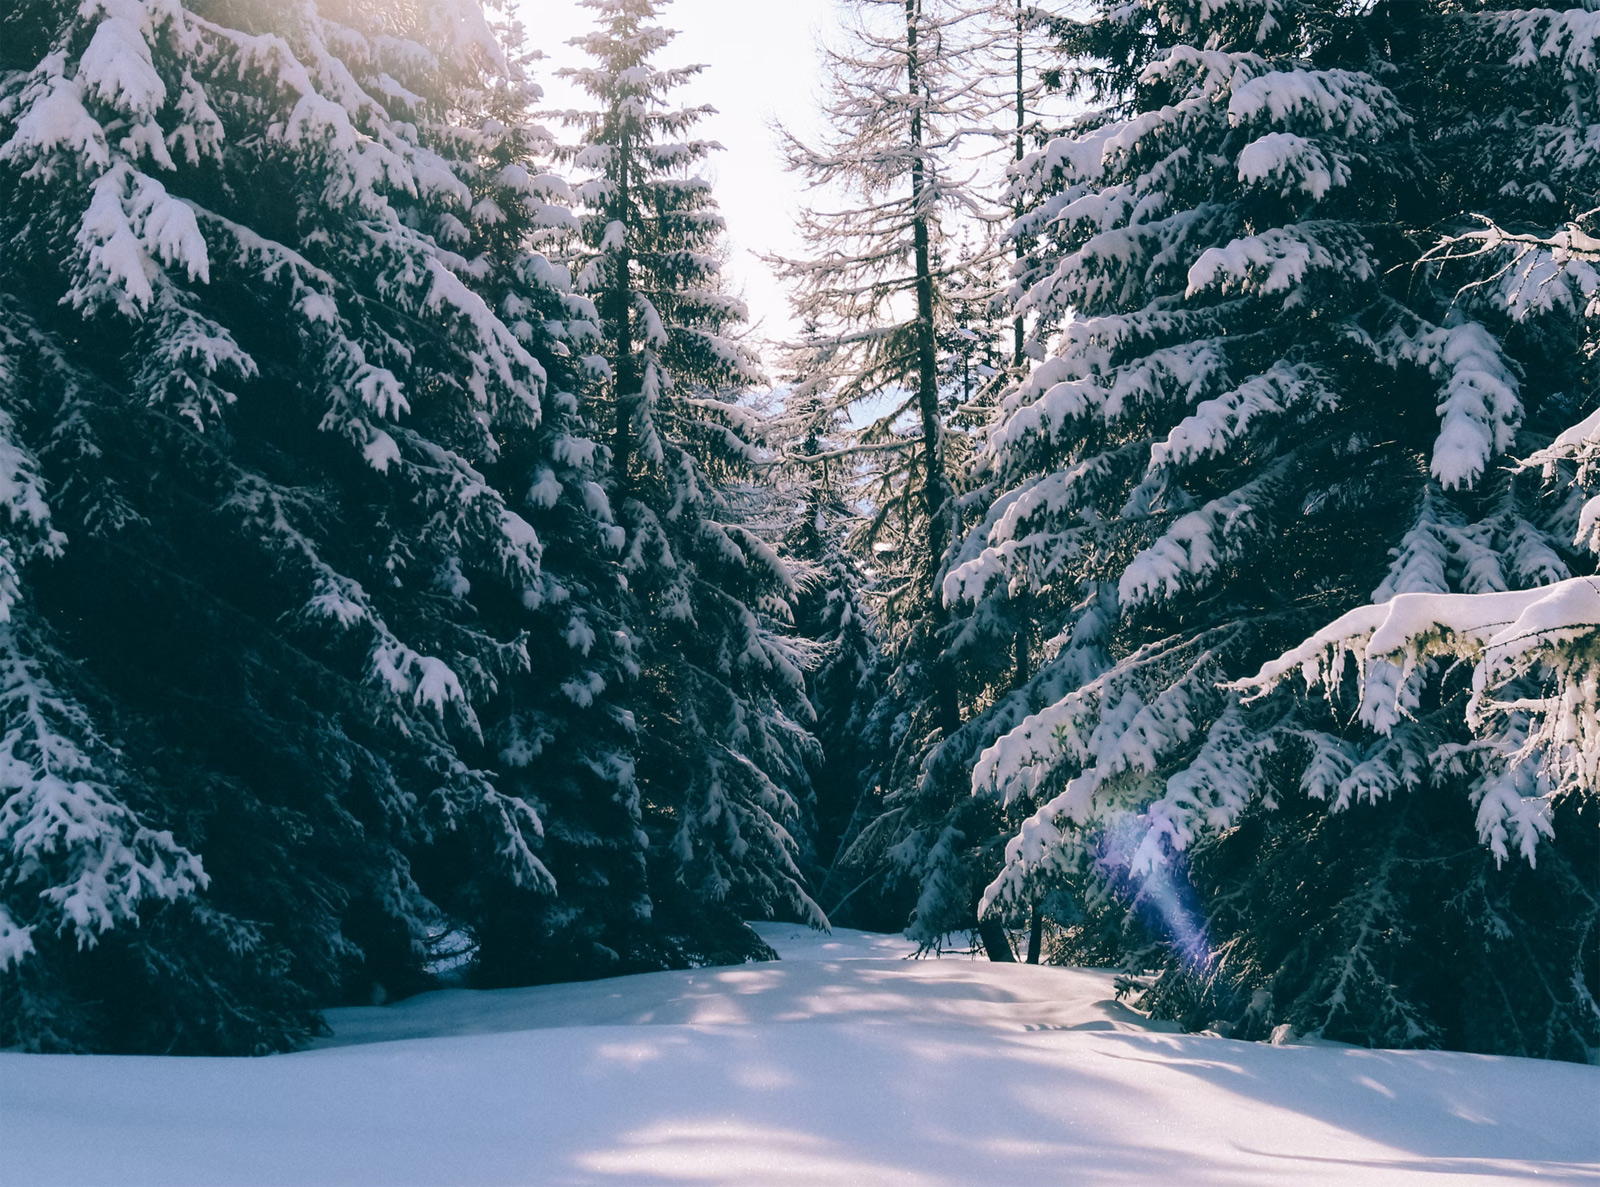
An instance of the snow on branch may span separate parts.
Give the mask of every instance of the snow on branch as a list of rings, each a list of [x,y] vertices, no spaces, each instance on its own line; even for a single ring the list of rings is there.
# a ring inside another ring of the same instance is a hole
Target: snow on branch
[[[1593,320],[1600,320],[1600,239],[1584,228],[1600,218],[1600,207],[1587,211],[1550,234],[1510,231],[1483,215],[1472,216],[1482,225],[1475,229],[1444,236],[1417,259],[1416,268],[1433,268],[1470,261],[1490,266],[1490,272],[1464,284],[1457,299],[1486,292],[1491,304],[1519,322],[1560,308]],[[1593,338],[1586,347],[1591,354],[1598,348]]]
[[[1346,140],[1376,140],[1410,122],[1391,92],[1367,74],[1341,70],[1316,70],[1296,69],[1264,72],[1235,87],[1228,104],[1228,118],[1233,127],[1266,124],[1315,132],[1331,132]]]
[[[1137,554],[1122,573],[1119,582],[1119,598],[1126,609],[1177,597],[1185,588],[1204,584],[1223,566],[1241,556],[1246,542],[1263,528],[1256,515],[1256,505],[1270,502],[1271,493],[1290,471],[1295,455],[1291,454],[1242,487],[1176,519],[1157,540]]]
[[[92,197],[75,239],[83,272],[67,295],[77,308],[114,304],[125,316],[136,317],[150,308],[155,296],[152,286],[158,261],[166,267],[181,266],[191,281],[209,282],[209,256],[192,209],[185,203],[169,195],[162,183],[118,162],[92,184]]]
[[[1302,364],[1292,364],[1279,360],[1264,374],[1253,376],[1221,396],[1198,404],[1194,413],[1172,428],[1165,440],[1151,447],[1149,471],[1153,472],[1165,466],[1187,466],[1205,459],[1223,456],[1234,442],[1246,436],[1254,421],[1282,413],[1306,401],[1317,400],[1327,407],[1333,407],[1337,399],[1330,383],[1315,368]]]
[[[1298,190],[1319,201],[1331,190],[1347,186],[1351,177],[1350,161],[1346,156],[1325,149],[1313,141],[1291,133],[1271,132],[1246,145],[1239,153],[1237,169],[1240,182],[1255,185],[1271,182],[1279,188],[1280,195],[1286,197]]]
[[[1297,304],[1301,297],[1299,289],[1310,271],[1335,272],[1348,281],[1369,279],[1376,273],[1363,242],[1342,225],[1305,222],[1293,226],[1272,228],[1259,235],[1239,237],[1223,247],[1209,247],[1189,270],[1187,297],[1209,290],[1246,292],[1266,296],[1287,293],[1286,306]]]
[[[1397,328],[1379,343],[1391,358],[1424,367],[1442,386],[1438,408],[1440,431],[1434,446],[1432,473],[1445,489],[1473,487],[1494,457],[1502,455],[1511,447],[1523,413],[1517,375],[1498,341],[1481,325],[1454,315],[1445,327],[1425,328],[1412,336]]]
[[[1149,777],[1192,740],[1207,712],[1222,698],[1216,682],[1221,634],[1176,647],[1161,643],[1146,646],[1058,702],[1027,718],[982,753],[973,774],[973,794],[1002,794],[1008,804],[1020,795],[1035,795],[1058,777],[1058,766],[1079,768],[1056,795],[1041,805],[1007,845],[1005,866],[984,893],[980,917],[997,902],[1024,901],[1031,874],[1070,857],[1087,824],[1104,814],[1122,812],[1101,790],[1120,776]]]
[[[0,627],[11,621],[12,613],[22,597],[21,565],[34,557],[58,557],[66,543],[66,536],[52,525],[51,512],[37,458],[19,438],[14,417],[6,406],[20,409],[26,406],[23,394],[15,389],[20,381],[16,371],[19,360],[12,348],[20,345],[5,325],[0,324],[0,512],[4,513],[0,520]]]
[[[1537,798],[1546,801],[1569,790],[1594,790],[1600,766],[1600,578],[1576,577],[1539,589],[1472,594],[1402,593],[1383,604],[1356,608],[1232,688],[1261,697],[1299,672],[1309,688],[1322,685],[1332,697],[1340,687],[1348,660],[1354,658],[1362,680],[1362,699],[1384,698],[1387,711],[1363,714],[1379,732],[1389,733],[1410,714],[1405,688],[1421,665],[1438,658],[1456,658],[1474,665],[1467,721],[1478,732],[1495,736],[1508,779],[1535,765],[1539,773]],[[1506,856],[1504,841],[1495,835],[1503,817],[1480,806],[1479,829],[1498,857]],[[1519,830],[1523,855],[1531,861],[1539,825]],[[1386,670],[1395,676],[1374,680],[1367,676]]]
[[[79,947],[94,946],[101,934],[120,924],[137,923],[141,906],[149,901],[177,901],[209,883],[199,858],[178,843],[170,832],[149,829],[118,797],[96,752],[116,758],[96,732],[86,710],[56,689],[24,645],[24,635],[15,622],[0,626],[0,890],[12,900],[10,909],[0,908],[0,973],[33,950],[32,935],[41,928],[74,935]],[[31,902],[33,909],[15,913],[22,902]]]

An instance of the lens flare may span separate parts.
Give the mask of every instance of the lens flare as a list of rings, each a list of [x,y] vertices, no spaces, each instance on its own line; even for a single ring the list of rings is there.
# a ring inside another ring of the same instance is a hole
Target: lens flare
[[[1132,859],[1149,833],[1150,823],[1143,816],[1125,812],[1108,822],[1096,848],[1096,865],[1109,884],[1129,900],[1135,912],[1167,937],[1184,964],[1192,969],[1209,965],[1213,954],[1202,912],[1198,908],[1195,892],[1171,855],[1145,872],[1135,873]]]

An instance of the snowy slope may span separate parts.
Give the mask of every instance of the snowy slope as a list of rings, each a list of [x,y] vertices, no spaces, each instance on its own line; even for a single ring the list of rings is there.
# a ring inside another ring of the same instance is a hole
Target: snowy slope
[[[1161,1032],[1112,1000],[1107,974],[966,960],[906,961],[904,940],[841,931],[830,937],[774,925],[762,929],[784,962],[491,993],[440,992],[390,1007],[333,1011],[334,1036],[319,1050],[253,1061],[0,1055],[0,1184],[52,1184],[900,1184],[917,1187],[965,1184],[1600,1183],[1600,1068],[1468,1055],[1260,1045]]]

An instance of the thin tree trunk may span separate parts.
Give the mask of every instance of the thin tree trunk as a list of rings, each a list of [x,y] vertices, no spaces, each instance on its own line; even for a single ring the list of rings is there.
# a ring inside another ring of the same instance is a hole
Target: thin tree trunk
[[[944,440],[938,402],[937,355],[934,328],[934,285],[931,261],[931,239],[927,210],[927,173],[923,158],[924,123],[920,103],[921,73],[919,50],[919,0],[905,0],[908,56],[908,89],[912,103],[911,118],[913,229],[916,275],[918,404],[922,425],[926,468],[924,496],[929,522],[929,549],[935,567],[945,552],[944,511],[948,484],[945,473]]]
[[[631,323],[633,310],[631,286],[631,259],[625,233],[619,256],[617,273],[613,276],[607,312],[616,327],[617,363],[614,380],[615,422],[613,446],[614,470],[620,487],[626,491],[630,484],[633,417],[640,386],[634,354]],[[612,221],[622,222],[626,228],[630,201],[631,147],[625,136],[618,147],[619,160],[618,193]]]
[[[1024,17],[1023,0],[1016,0],[1015,86],[1016,112],[1015,160],[1020,164],[1025,154],[1026,105],[1024,43]],[[1019,596],[1018,611],[1019,620],[1014,646],[1014,688],[1022,688],[1032,676],[1031,642],[1028,618],[1031,611],[1031,601],[1025,593]],[[1014,320],[1014,343],[1013,366],[1020,377],[1025,359],[1025,325],[1023,316],[1019,313]],[[1025,211],[1019,191],[1014,204],[1014,217],[1020,221]],[[1019,263],[1027,253],[1019,240],[1014,250]],[[1032,936],[1029,953],[1033,953]]]
[[[1016,0],[1016,125],[1015,160],[1020,164],[1025,154],[1026,103],[1024,69],[1024,31],[1023,0]],[[1013,364],[1020,372],[1024,359],[1025,328],[1023,316],[1019,313],[1014,321],[1014,353]],[[1019,221],[1024,213],[1020,192],[1014,204],[1014,215]],[[1025,256],[1020,240],[1016,247],[1016,256],[1019,261]]]
[[[1036,965],[1040,963],[1042,944],[1043,914],[1040,908],[1036,903],[1033,908],[1029,937],[1026,963]]]
[[[931,258],[931,237],[928,216],[927,172],[924,160],[924,122],[920,104],[921,74],[919,39],[920,0],[905,0],[908,60],[908,90],[911,102],[912,192],[912,223],[916,273],[917,321],[916,325],[918,404],[922,424],[926,472],[923,491],[928,522],[928,587],[930,623],[936,631],[948,617],[937,577],[948,541],[945,506],[950,490],[945,468],[945,442],[938,402],[937,354],[934,327],[934,287]],[[960,726],[959,694],[951,661],[942,654],[933,673],[936,723],[947,737]]]

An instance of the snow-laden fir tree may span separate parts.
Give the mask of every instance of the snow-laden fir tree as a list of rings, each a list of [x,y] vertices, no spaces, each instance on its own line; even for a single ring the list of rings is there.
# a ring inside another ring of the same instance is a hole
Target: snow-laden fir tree
[[[808,372],[824,379],[836,407],[867,423],[854,435],[855,477],[873,514],[856,539],[877,577],[894,669],[870,730],[879,770],[869,781],[877,798],[919,782],[931,750],[960,723],[957,680],[943,656],[944,605],[933,593],[933,576],[951,538],[956,482],[968,449],[956,412],[970,396],[972,327],[961,325],[962,305],[982,302],[974,272],[995,255],[988,231],[999,214],[981,157],[994,147],[999,118],[1015,101],[999,72],[998,49],[1014,50],[1016,14],[1011,6],[944,0],[863,0],[850,5],[840,43],[824,50],[826,130],[814,143],[786,135],[789,163],[817,194],[799,226],[809,251],[781,268],[794,287],[796,312],[809,328],[797,348],[806,355]],[[884,868],[885,854],[900,839],[897,830],[880,826],[851,841],[841,868],[860,877]],[[961,251],[962,233],[977,234],[978,251]]]
[[[500,453],[483,468],[489,482],[539,531],[544,569],[555,577],[537,596],[499,582],[465,590],[479,619],[524,636],[528,661],[502,680],[481,713],[486,763],[499,789],[531,804],[544,823],[538,854],[556,882],[555,895],[538,885],[508,885],[472,844],[434,845],[431,866],[452,919],[466,926],[475,956],[468,972],[474,985],[503,985],[658,968],[663,963],[650,915],[631,720],[620,694],[640,673],[620,562],[624,535],[612,518],[603,487],[607,456],[580,411],[581,398],[606,374],[594,302],[576,292],[564,264],[580,228],[565,181],[547,170],[557,147],[546,128],[529,122],[529,105],[541,96],[529,82],[523,29],[513,21],[496,33],[514,57],[491,88],[462,97],[475,103],[474,120],[489,131],[472,182],[475,218],[455,248],[480,266],[473,283],[516,338],[534,350],[546,369],[546,433],[502,436]],[[555,629],[530,630],[530,611]]]
[[[528,762],[540,749],[529,737],[502,744],[496,698],[510,687],[554,725],[540,728],[552,784],[575,764],[605,764],[616,723],[595,717],[593,746],[572,706],[593,701],[607,665],[632,662],[627,637],[591,626],[582,566],[613,531],[591,489],[597,448],[574,432],[577,339],[593,314],[537,248],[537,234],[573,225],[558,183],[528,166],[539,137],[519,115],[533,97],[474,0],[393,5],[98,1],[10,6],[0,68],[0,454],[6,502],[0,676],[0,1045],[248,1052],[290,1045],[315,1027],[311,1004],[421,986],[428,936],[449,925],[442,899],[469,929],[495,893],[554,894],[534,803],[499,789],[488,768],[499,745]]]
[[[819,868],[830,872],[841,848],[860,828],[878,758],[872,752],[871,716],[880,699],[883,658],[878,618],[868,598],[871,579],[850,546],[866,519],[851,498],[855,487],[854,458],[838,404],[819,376],[803,374],[806,355],[800,356],[801,373],[791,381],[773,435],[783,455],[783,469],[773,487],[789,521],[782,545],[802,587],[795,605],[795,633],[818,646],[819,653],[807,675],[808,696],[817,712],[815,732],[819,746],[812,780],[816,805],[815,847]],[[838,903],[848,890],[826,873],[817,885],[824,903]]]
[[[1325,4],[1111,5],[1062,30],[1071,85],[1094,106],[1069,132],[1023,162],[1030,211],[1011,232],[1033,248],[1018,270],[1017,295],[1047,356],[1005,400],[974,468],[968,521],[941,584],[962,615],[959,644],[987,652],[1006,644],[1006,603],[1027,598],[1046,636],[1040,670],[962,731],[986,747],[971,775],[975,800],[1031,809],[980,908],[1016,921],[1044,902],[1065,931],[1061,955],[1154,971],[1144,1002],[1196,1025],[1220,1022],[1256,1036],[1280,1027],[1389,1046],[1433,1043],[1581,1058],[1595,1045],[1593,799],[1550,805],[1536,785],[1502,779],[1493,750],[1464,731],[1465,677],[1435,662],[1366,664],[1355,704],[1282,696],[1249,701],[1225,687],[1352,605],[1421,591],[1470,593],[1551,585],[1591,569],[1575,545],[1577,501],[1507,467],[1507,456],[1540,447],[1593,403],[1592,368],[1577,347],[1581,269],[1543,286],[1540,308],[1521,317],[1505,275],[1470,297],[1449,270],[1425,266],[1430,237],[1475,215],[1524,220],[1533,194],[1556,224],[1575,216],[1593,187],[1594,94],[1580,82],[1595,50],[1592,12],[1467,14],[1442,6],[1354,11]],[[931,933],[962,913],[981,847],[925,864],[917,926]],[[949,825],[920,834],[930,854],[945,846]],[[1538,860],[1504,860],[1504,836]]]
[[[611,451],[607,503],[626,536],[621,564],[637,615],[642,675],[631,703],[638,740],[636,773],[649,849],[653,906],[687,960],[745,951],[756,942],[739,919],[781,912],[822,923],[795,858],[809,799],[808,764],[815,751],[801,655],[787,634],[798,586],[772,543],[741,520],[753,480],[768,463],[762,421],[740,396],[761,377],[756,357],[736,336],[746,310],[720,277],[724,222],[700,167],[717,145],[693,135],[708,108],[676,106],[672,97],[701,67],[661,67],[654,60],[676,34],[659,24],[657,0],[586,0],[597,26],[577,43],[592,61],[569,76],[596,103],[592,111],[567,115],[582,137],[573,164],[588,177],[580,185],[582,244],[574,264],[579,288],[596,303],[610,375],[588,406]]]
[[[1418,266],[1434,283],[1455,288],[1457,306],[1531,338],[1538,351],[1525,365],[1557,373],[1550,381],[1580,393],[1593,391],[1600,344],[1600,206],[1600,144],[1595,143],[1595,109],[1570,100],[1594,67],[1600,16],[1576,8],[1563,13],[1512,10],[1486,19],[1452,18],[1432,45],[1430,63],[1451,82],[1421,95],[1460,169],[1455,185],[1468,193],[1458,200],[1465,216],[1444,222]],[[1342,680],[1345,654],[1353,649],[1365,663],[1398,656],[1403,670],[1449,654],[1475,661],[1467,718],[1487,744],[1485,758],[1500,771],[1480,802],[1488,839],[1502,859],[1513,845],[1532,861],[1540,835],[1547,835],[1552,795],[1592,792],[1600,766],[1592,645],[1599,620],[1592,577],[1579,576],[1545,586],[1452,594],[1417,581],[1386,602],[1354,610],[1263,670],[1251,687],[1273,684],[1299,667],[1312,684]],[[1600,501],[1595,498],[1600,412],[1593,412],[1522,463],[1542,475],[1553,521],[1570,529],[1574,548],[1600,552]],[[1508,58],[1524,74],[1516,93],[1464,104],[1461,98],[1478,72]],[[1386,719],[1403,719],[1406,682],[1363,682],[1360,689],[1384,699]],[[1513,175],[1494,192],[1481,192],[1474,170],[1508,171]],[[1424,536],[1407,545],[1439,557],[1452,541]],[[1480,70],[1464,65],[1460,48],[1468,47]],[[1593,394],[1570,403],[1580,413],[1593,403]]]

